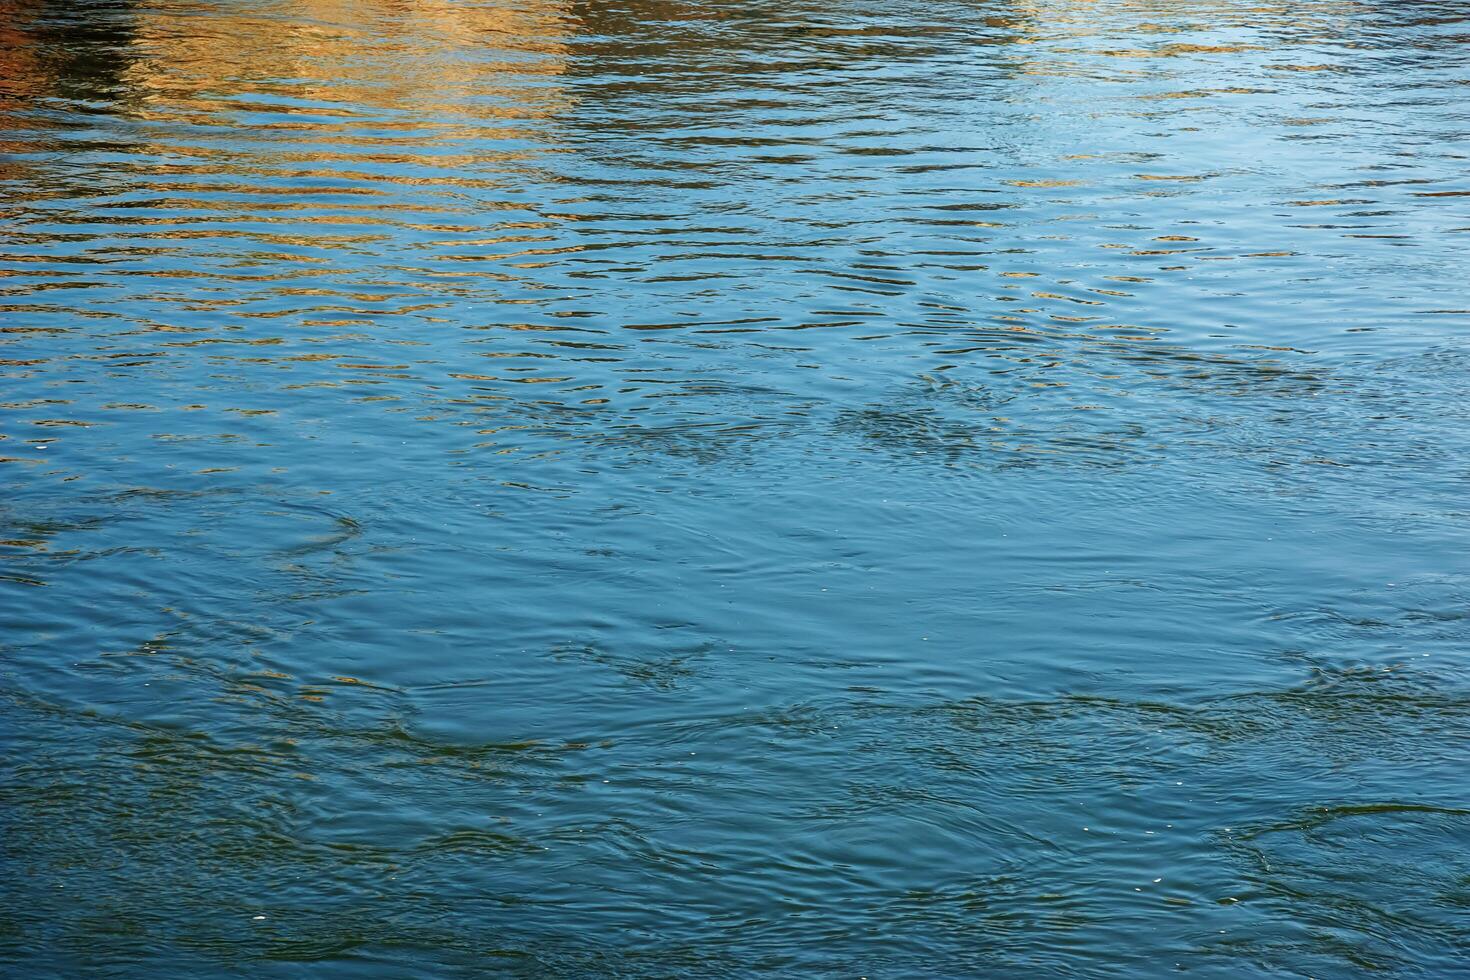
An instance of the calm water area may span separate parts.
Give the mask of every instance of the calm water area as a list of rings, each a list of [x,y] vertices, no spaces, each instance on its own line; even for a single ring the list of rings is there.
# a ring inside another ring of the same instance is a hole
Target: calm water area
[[[0,975],[19,978],[858,977],[1470,977],[1470,1],[1373,0],[0,0]]]

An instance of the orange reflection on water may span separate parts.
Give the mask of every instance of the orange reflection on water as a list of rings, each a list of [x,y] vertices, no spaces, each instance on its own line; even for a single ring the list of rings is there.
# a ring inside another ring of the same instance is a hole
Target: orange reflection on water
[[[151,118],[182,120],[208,125],[230,125],[217,115],[223,101],[236,100],[238,107],[289,111],[289,117],[255,122],[256,128],[289,129],[349,142],[370,118],[372,132],[356,142],[375,144],[487,136],[487,123],[551,117],[568,106],[564,91],[543,81],[563,73],[568,55],[563,5],[555,0],[532,0],[511,6],[424,0],[408,3],[321,0],[250,7],[196,1],[163,9],[140,9],[133,43],[136,59],[126,74],[138,111]],[[395,114],[385,117],[371,113],[375,108]]]

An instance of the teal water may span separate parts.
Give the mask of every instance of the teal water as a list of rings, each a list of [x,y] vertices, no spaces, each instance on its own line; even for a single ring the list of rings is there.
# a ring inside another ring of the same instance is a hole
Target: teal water
[[[0,973],[17,977],[1470,977],[1470,2],[1286,0],[0,0]]]

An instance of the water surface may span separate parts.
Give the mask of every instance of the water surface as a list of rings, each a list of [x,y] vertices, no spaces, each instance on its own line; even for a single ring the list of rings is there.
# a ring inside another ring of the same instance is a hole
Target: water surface
[[[1335,0],[301,0],[0,0],[0,827],[0,965],[24,977],[863,976],[1449,977],[1470,960],[1470,54],[1470,4]]]

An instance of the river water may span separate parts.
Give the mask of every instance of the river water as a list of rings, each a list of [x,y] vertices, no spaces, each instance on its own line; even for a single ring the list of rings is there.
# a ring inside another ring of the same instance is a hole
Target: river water
[[[0,965],[25,977],[1466,976],[1470,948],[1470,3],[1334,0],[0,0],[0,824],[3,828]]]

